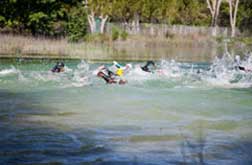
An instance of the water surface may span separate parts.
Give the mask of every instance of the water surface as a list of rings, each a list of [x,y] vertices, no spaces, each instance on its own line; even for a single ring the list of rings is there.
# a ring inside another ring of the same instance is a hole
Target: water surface
[[[216,59],[210,63],[182,63],[171,60],[163,61],[157,61],[158,71],[152,74],[144,73],[138,68],[145,63],[134,62],[132,70],[124,77],[129,81],[126,85],[109,85],[94,75],[94,71],[100,64],[93,64],[78,60],[66,61],[66,73],[54,74],[49,71],[56,61],[45,60],[0,60],[0,164],[110,164],[179,164],[183,163],[196,164],[252,164],[252,76],[251,72],[245,72],[234,69],[233,59],[227,56],[221,59]],[[242,63],[250,68],[252,62],[248,59]]]

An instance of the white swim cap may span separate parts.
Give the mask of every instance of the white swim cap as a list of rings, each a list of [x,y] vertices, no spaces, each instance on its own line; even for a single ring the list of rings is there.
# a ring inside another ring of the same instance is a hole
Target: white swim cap
[[[235,56],[235,60],[240,61],[240,57],[241,56],[237,55]]]
[[[129,67],[127,68],[132,68],[132,64],[127,64],[125,65]]]

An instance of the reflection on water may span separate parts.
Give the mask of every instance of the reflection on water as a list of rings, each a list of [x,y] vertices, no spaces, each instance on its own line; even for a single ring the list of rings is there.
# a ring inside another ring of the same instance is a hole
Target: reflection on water
[[[235,69],[233,59],[227,55],[222,58],[217,58],[211,63],[182,63],[174,61],[157,61],[158,72],[151,74],[143,73],[138,67],[144,63],[133,63],[133,68],[125,77],[129,83],[125,85],[108,85],[96,77],[93,73],[99,64],[89,64],[83,61],[65,61],[67,67],[65,73],[59,74],[53,74],[48,71],[54,65],[54,61],[1,61],[0,70],[0,164],[110,164],[251,164],[252,131],[251,127],[252,121],[252,92],[251,88],[252,82],[252,73]],[[250,56],[240,64],[251,68]]]

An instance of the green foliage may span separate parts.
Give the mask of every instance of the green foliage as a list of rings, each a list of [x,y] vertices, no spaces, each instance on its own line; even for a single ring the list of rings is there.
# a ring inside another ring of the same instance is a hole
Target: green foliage
[[[42,34],[44,33],[48,33],[48,32],[50,28],[50,24],[48,23],[49,19],[49,16],[46,14],[42,12],[36,12],[38,13],[33,13],[28,16],[28,20],[27,25],[30,27],[32,34],[38,33]]]
[[[4,27],[6,23],[6,21],[5,17],[4,17],[0,15],[0,27]]]
[[[229,6],[227,2],[224,2],[220,7],[220,11],[219,22],[219,26],[229,26],[230,24],[229,10]]]
[[[113,27],[112,28],[112,40],[114,41],[118,39],[120,34],[119,30],[117,29],[119,28]]]
[[[84,38],[85,41],[87,42],[102,43],[108,42],[110,41],[110,37],[106,34],[96,33],[92,34],[87,34]]]
[[[208,13],[207,5],[205,1],[193,0],[178,0],[177,3],[178,10],[176,18],[174,21],[175,24],[192,25],[207,25],[209,24],[211,20],[211,16]]]
[[[120,34],[121,38],[123,41],[126,40],[127,40],[128,34],[126,31],[122,31]]]
[[[63,36],[67,35],[71,41],[77,41],[87,33],[86,25],[87,27],[87,16],[85,12],[84,14],[85,8],[87,13],[95,12],[95,17],[109,15],[109,21],[116,22],[132,23],[132,21],[137,21],[143,23],[160,23],[190,25],[209,25],[211,20],[211,15],[207,6],[206,0],[88,0],[87,8],[84,7],[83,0],[65,0],[61,1],[57,0],[0,0],[0,28],[4,28],[11,29],[13,32],[24,33],[28,32],[34,35],[47,35],[52,36],[63,35]],[[237,16],[237,25],[240,29],[245,31],[248,30],[252,31],[252,0],[240,0]],[[218,26],[230,26],[229,15],[229,7],[227,1],[223,1],[221,5]],[[116,41],[119,37],[123,39],[128,36],[115,30],[114,31],[111,38]]]
[[[252,45],[252,37],[240,37],[242,38],[237,38],[237,41],[241,42],[247,45]]]
[[[218,36],[216,37],[215,38],[218,43],[223,43],[224,40],[228,38],[222,36]]]
[[[69,16],[68,22],[66,23],[67,35],[70,41],[76,42],[83,38],[87,34],[88,30],[87,29],[88,25],[87,20],[87,14],[85,10],[84,10],[80,7],[75,7],[77,8],[73,8],[70,13]]]
[[[92,11],[98,15],[111,15],[114,8],[113,9],[114,3],[118,0],[88,0],[88,10],[91,11]]]
[[[246,30],[252,32],[252,1],[250,0],[242,0],[244,1],[240,1],[240,3],[237,16],[237,25],[241,30],[246,31]]]
[[[128,33],[126,31],[122,31],[118,28],[116,27],[112,27],[112,31],[111,36],[107,34],[96,33],[92,34],[87,34],[84,38],[85,41],[88,42],[103,43],[107,43],[111,41],[111,40],[114,41],[118,40],[120,37],[122,40],[126,40],[128,37]]]
[[[174,24],[197,25],[208,25],[211,19],[211,15],[209,13],[205,0],[123,0],[117,1],[114,5],[113,12],[113,16],[112,14],[113,19],[122,21],[127,22],[132,22],[135,18],[135,14],[140,15],[140,21],[147,23],[161,23]]]
[[[0,20],[0,24],[3,28],[7,28],[12,30],[12,32],[25,33],[30,33],[34,35],[64,35],[65,31],[63,27],[63,23],[61,22],[66,22],[69,14],[69,10],[82,0],[63,1],[51,0],[33,0],[35,1],[29,0],[0,0],[0,16],[4,18]]]

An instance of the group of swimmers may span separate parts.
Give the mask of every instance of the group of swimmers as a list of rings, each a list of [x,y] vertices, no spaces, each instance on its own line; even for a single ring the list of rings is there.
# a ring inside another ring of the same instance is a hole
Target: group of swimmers
[[[96,75],[101,78],[108,84],[114,84],[118,83],[119,84],[123,84],[127,83],[127,81],[124,77],[124,76],[132,67],[132,65],[131,64],[127,64],[124,66],[123,66],[115,61],[114,61],[112,66],[108,67],[104,65],[101,66],[97,69],[98,71]],[[153,69],[157,68],[154,62],[155,61],[147,61],[145,65],[140,67],[142,71],[149,72],[153,72]],[[64,72],[64,66],[65,66],[63,62],[57,62],[55,66],[51,69],[51,72],[56,73]]]
[[[127,81],[124,77],[124,74],[128,72],[132,67],[132,65],[131,64],[127,64],[124,66],[121,65],[114,61],[112,66],[108,67],[104,66],[104,65],[98,68],[98,71],[97,76],[103,79],[104,79],[105,82],[109,84],[113,84],[117,83],[119,84],[123,84],[127,83]],[[141,69],[146,72],[152,72],[152,70],[150,68],[151,64],[154,68],[156,67],[154,62],[152,61],[147,61],[147,63],[143,66],[141,66]]]
[[[123,84],[127,83],[127,81],[124,76],[132,67],[132,65],[131,64],[127,64],[124,66],[123,66],[115,61],[114,61],[112,66],[106,67],[108,66],[103,65],[98,68],[97,71],[96,75],[101,78],[108,84]],[[154,62],[154,61],[147,61],[145,65],[144,66],[140,66],[141,70],[145,72],[152,73],[156,70],[156,66]],[[249,69],[244,67],[245,66],[241,66],[240,57],[241,56],[236,56],[234,60],[234,64],[235,64],[234,68],[237,70],[248,72],[252,72],[252,70]],[[55,66],[51,69],[52,72],[57,73],[64,72],[64,66],[65,66],[63,62],[57,62]]]

